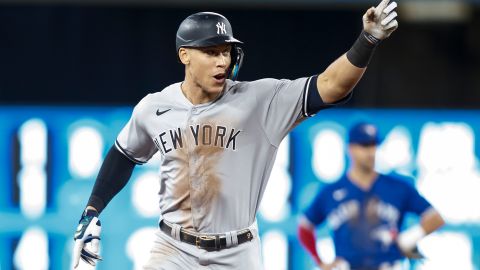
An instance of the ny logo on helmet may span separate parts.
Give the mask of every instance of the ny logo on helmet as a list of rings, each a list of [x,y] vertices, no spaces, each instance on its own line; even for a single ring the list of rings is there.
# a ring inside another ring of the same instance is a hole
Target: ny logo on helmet
[[[221,22],[219,22],[216,24],[217,30],[217,34],[227,34],[226,27],[225,23]]]

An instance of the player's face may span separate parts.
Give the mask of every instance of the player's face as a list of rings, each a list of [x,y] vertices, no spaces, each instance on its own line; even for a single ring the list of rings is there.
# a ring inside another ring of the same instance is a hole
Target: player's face
[[[227,45],[221,45],[194,49],[190,49],[190,61],[186,71],[188,74],[187,78],[191,79],[194,86],[204,92],[208,96],[212,95],[217,96],[224,88],[226,81],[228,71],[231,61],[231,45],[225,44]]]
[[[351,161],[352,161],[354,166],[365,171],[370,171],[374,170],[375,162],[375,156],[377,148],[376,145],[366,145],[354,144],[350,144],[349,148]]]

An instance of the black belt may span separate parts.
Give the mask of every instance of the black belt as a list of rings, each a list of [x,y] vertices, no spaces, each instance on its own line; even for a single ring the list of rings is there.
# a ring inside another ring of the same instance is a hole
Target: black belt
[[[180,241],[196,246],[198,248],[204,249],[209,251],[214,250],[219,250],[227,247],[226,234],[198,235],[193,234],[181,228],[180,233]],[[249,229],[245,229],[237,232],[238,245],[252,240],[253,236]],[[171,236],[172,227],[164,222],[162,220],[159,225],[160,229],[165,233],[170,236]]]

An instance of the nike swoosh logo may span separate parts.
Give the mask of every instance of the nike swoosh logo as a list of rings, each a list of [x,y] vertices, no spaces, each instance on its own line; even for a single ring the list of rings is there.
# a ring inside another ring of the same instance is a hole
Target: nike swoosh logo
[[[159,116],[169,111],[170,110],[172,109],[168,109],[163,111],[159,111],[159,109],[157,109],[156,114],[158,116]]]

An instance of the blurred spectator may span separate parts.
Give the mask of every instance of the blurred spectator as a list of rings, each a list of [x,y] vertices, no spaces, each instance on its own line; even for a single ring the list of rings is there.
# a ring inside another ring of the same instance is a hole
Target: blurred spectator
[[[298,236],[302,244],[322,270],[336,269],[367,270],[393,270],[402,269],[402,258],[422,258],[417,248],[417,242],[425,236],[436,230],[444,224],[444,220],[428,201],[419,194],[416,189],[406,181],[396,176],[389,176],[378,173],[374,170],[376,149],[380,139],[377,128],[373,124],[361,122],[354,125],[349,132],[349,141],[348,154],[350,158],[350,166],[346,174],[338,181],[322,188],[300,219],[298,229]],[[326,221],[333,233],[336,257],[332,263],[323,263],[317,252],[315,242],[315,227]],[[399,232],[407,212],[415,213],[420,216],[420,222],[404,231]]]

